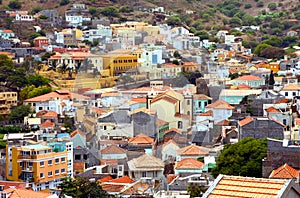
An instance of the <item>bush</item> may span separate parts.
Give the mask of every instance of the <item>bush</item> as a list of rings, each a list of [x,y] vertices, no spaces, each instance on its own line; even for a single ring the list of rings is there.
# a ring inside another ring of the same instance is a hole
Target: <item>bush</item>
[[[245,9],[249,9],[253,6],[249,3],[248,3],[247,4],[246,3],[244,7]]]
[[[268,8],[271,10],[276,10],[277,8],[276,3],[272,2],[268,4]]]
[[[257,2],[257,7],[264,7],[264,2],[260,0],[260,1]]]
[[[113,6],[108,6],[103,8],[102,8],[100,12],[102,15],[110,17],[119,17],[119,13],[118,9]]]
[[[12,0],[10,1],[9,2],[8,7],[12,9],[20,9],[22,7],[21,2],[20,2],[17,0]]]
[[[122,6],[119,11],[120,12],[125,13],[129,13],[134,11],[135,10],[131,7],[126,6]]]

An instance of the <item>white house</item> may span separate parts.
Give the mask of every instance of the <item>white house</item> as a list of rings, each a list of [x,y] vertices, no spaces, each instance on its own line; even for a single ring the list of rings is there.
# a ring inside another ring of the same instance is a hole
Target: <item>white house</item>
[[[228,103],[223,100],[220,99],[215,102],[206,106],[205,109],[207,111],[211,110],[213,113],[214,123],[217,123],[221,121],[226,120],[230,117],[232,116],[232,114],[234,107],[232,106]]]
[[[296,97],[300,95],[300,87],[296,84],[288,84],[282,88],[279,93],[284,96],[285,96],[286,99],[294,99],[292,98]]]

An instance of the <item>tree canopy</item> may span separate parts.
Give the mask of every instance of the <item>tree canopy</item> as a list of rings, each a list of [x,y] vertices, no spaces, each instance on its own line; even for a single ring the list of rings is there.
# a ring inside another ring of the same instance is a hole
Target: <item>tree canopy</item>
[[[236,175],[254,177],[262,177],[262,158],[266,157],[267,151],[267,143],[266,139],[245,138],[235,144],[227,144],[222,152],[218,158],[216,163],[216,167],[212,169],[212,173],[215,178],[219,175],[217,174]]]
[[[72,196],[74,198],[93,198],[104,197],[102,198],[108,197],[108,194],[102,188],[98,182],[91,182],[87,179],[85,178],[78,177],[74,178],[64,178],[62,183],[58,187],[62,189],[61,193],[64,195]]]
[[[23,121],[24,117],[28,116],[31,112],[32,114],[31,106],[29,105],[23,105],[25,104],[21,105],[12,110],[9,116],[9,121],[16,121],[18,122]]]

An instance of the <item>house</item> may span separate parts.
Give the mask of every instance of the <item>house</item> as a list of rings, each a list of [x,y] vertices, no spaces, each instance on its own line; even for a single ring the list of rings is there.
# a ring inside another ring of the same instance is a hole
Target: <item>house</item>
[[[33,41],[35,47],[39,47],[40,48],[44,46],[48,46],[50,43],[48,38],[47,37],[39,36],[40,37],[36,37]]]
[[[123,149],[115,145],[111,145],[101,150],[101,159],[118,159],[116,160],[121,159],[125,159],[127,158],[126,151]]]
[[[248,117],[244,119],[239,121],[238,124],[239,136],[239,140],[240,140],[246,137],[252,137],[257,139],[270,138],[278,138],[283,139],[284,135],[285,125],[276,120],[273,119],[268,117]]]
[[[215,102],[210,104],[205,107],[205,112],[209,111],[210,109],[213,113],[214,123],[218,123],[219,122],[227,119],[232,116],[232,114],[234,107],[229,104],[230,103],[223,101],[225,100],[220,99],[216,101]]]
[[[136,136],[132,138],[129,139],[128,144],[128,150],[133,150],[137,151],[141,150],[147,153],[152,154],[152,148],[154,141],[154,139],[142,133],[141,133]]]
[[[299,170],[297,170],[290,166],[286,163],[276,169],[272,171],[269,177],[269,178],[278,179],[293,179],[291,178],[298,179],[299,177],[299,172],[300,174]]]
[[[193,174],[197,174],[202,173],[202,170],[205,164],[193,158],[185,158],[180,161],[178,161],[176,162],[174,168],[176,176],[177,175],[183,176],[187,176]]]
[[[11,108],[17,106],[18,99],[17,92],[0,92],[0,105],[1,103],[0,110],[0,115],[6,117],[11,112]]]
[[[269,179],[248,177],[236,176],[229,176],[220,174],[213,183],[203,195],[203,198],[228,197],[236,196],[237,197],[282,197],[291,198],[300,196],[300,189],[298,184],[292,179]]]
[[[194,94],[193,97],[193,109],[194,115],[201,113],[204,113],[205,111],[205,107],[209,104],[211,104],[212,98],[204,94]]]
[[[175,161],[181,161],[183,159],[188,158],[199,159],[197,158],[202,157],[209,156],[209,149],[205,147],[198,146],[194,144],[191,144],[191,145],[181,148],[177,150],[178,155],[177,156],[177,160]]]
[[[290,166],[297,170],[300,170],[300,146],[296,144],[295,145],[295,141],[282,140],[278,140],[269,138],[267,138],[267,157],[263,159],[262,164],[262,176],[265,177],[269,177],[269,176],[273,170],[277,169],[278,167],[282,166],[283,163],[287,163]]]
[[[264,116],[267,117],[272,118],[274,120],[278,121],[287,127],[287,131],[288,130],[292,127],[292,119],[293,121],[292,114],[292,110],[290,109],[284,109],[282,110],[278,108],[274,107],[276,105],[272,106],[268,107],[270,108],[264,109]],[[279,106],[278,104],[277,106]],[[287,111],[284,111],[285,110]]]
[[[56,198],[60,197],[58,195],[45,192],[37,192],[32,190],[24,189],[14,188],[10,188],[3,191],[0,191],[0,193],[1,197],[8,198],[29,198],[27,197],[34,198]]]
[[[172,140],[169,140],[169,141],[163,144],[161,152],[162,160],[163,162],[168,161],[175,161],[178,154],[177,151],[180,147]]]
[[[244,75],[246,76],[242,76],[237,78],[230,81],[230,85],[231,84],[235,86],[237,86],[241,84],[245,84],[251,87],[252,88],[259,88],[264,85],[265,85],[265,80],[259,77],[251,75]]]
[[[70,136],[72,143],[73,141],[73,146],[74,148],[79,147],[85,148],[86,146],[86,133],[83,132],[78,129],[77,129],[71,133]]]
[[[165,131],[164,138],[164,142],[169,142],[167,141],[172,140],[180,147],[182,147],[182,146],[187,144],[187,142],[188,142],[186,133],[184,133],[180,130],[175,128],[170,128],[169,130]]]
[[[159,119],[157,119],[156,125],[158,129],[158,142],[160,142],[164,140],[164,138],[165,132],[169,130],[169,123],[163,120]]]
[[[148,154],[145,154],[137,158],[135,158],[127,162],[128,163],[129,173],[129,177],[133,179],[140,179],[146,177],[150,177],[156,180],[160,180],[163,176],[164,164],[161,159],[155,157]]]
[[[162,77],[163,79],[176,78],[182,71],[182,67],[179,65],[178,65],[171,63],[166,63],[161,66],[162,70],[163,68],[162,73]]]
[[[219,98],[232,105],[236,105],[240,104],[244,97],[251,95],[259,95],[263,92],[262,91],[261,89],[241,89],[241,86],[245,87],[249,85],[241,84],[239,86],[238,84],[238,89],[222,89],[221,94],[220,92]]]
[[[285,96],[286,99],[294,99],[292,98],[296,97],[300,95],[300,86],[299,86],[296,84],[288,84],[286,85],[281,89],[279,93],[284,96]]]
[[[157,137],[157,133],[158,131],[156,123],[157,123],[157,114],[155,110],[143,108],[139,108],[141,109],[137,109],[131,112],[131,115],[133,123],[133,128],[134,136],[139,135],[137,134],[143,133],[151,137]]]
[[[73,104],[76,102],[83,102],[87,103],[90,98],[82,95],[77,94],[64,90],[57,90],[43,95],[28,99],[26,99],[23,103],[29,105],[33,108],[35,112],[38,112],[42,110],[53,111],[54,111],[58,114],[63,114],[63,112],[73,114],[73,113],[76,108]]]

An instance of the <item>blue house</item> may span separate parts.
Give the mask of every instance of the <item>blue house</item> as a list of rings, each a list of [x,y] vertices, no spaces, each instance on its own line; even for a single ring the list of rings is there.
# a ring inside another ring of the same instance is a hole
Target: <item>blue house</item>
[[[194,101],[193,105],[193,109],[194,115],[198,115],[197,114],[205,112],[205,107],[209,104],[211,104],[212,98],[209,97],[204,94],[195,94],[193,100]]]

